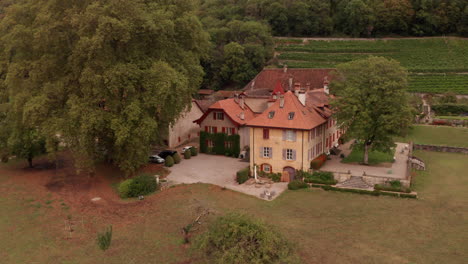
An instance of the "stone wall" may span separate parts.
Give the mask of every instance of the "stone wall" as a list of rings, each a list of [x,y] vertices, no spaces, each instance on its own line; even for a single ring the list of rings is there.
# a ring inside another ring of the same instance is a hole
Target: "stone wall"
[[[403,179],[388,177],[384,177],[371,175],[368,175],[364,176],[360,176],[358,177],[362,177],[363,180],[370,185],[374,186],[376,184],[383,184],[390,181],[399,180],[404,187],[410,187],[411,181],[410,183],[410,179]],[[337,182],[342,182],[347,180],[351,178],[352,175],[346,172],[333,172],[335,180],[339,181]]]
[[[464,154],[468,154],[468,148],[458,147],[443,146],[429,145],[418,144],[414,144],[413,147],[414,150],[424,150],[441,152],[460,153]]]

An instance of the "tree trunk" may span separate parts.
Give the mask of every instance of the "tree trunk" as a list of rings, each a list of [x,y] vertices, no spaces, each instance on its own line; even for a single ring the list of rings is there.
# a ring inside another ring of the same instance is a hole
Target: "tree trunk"
[[[363,164],[368,165],[369,153],[370,145],[368,145],[367,141],[364,145],[364,159]]]
[[[28,159],[29,168],[33,168],[33,164],[32,161],[33,163],[33,158],[32,157],[28,157],[27,161]]]

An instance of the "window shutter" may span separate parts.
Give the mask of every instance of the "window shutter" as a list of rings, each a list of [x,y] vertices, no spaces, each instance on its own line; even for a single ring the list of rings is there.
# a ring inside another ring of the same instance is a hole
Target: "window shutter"
[[[224,113],[222,113],[221,118],[221,120],[224,120]]]
[[[296,150],[292,150],[292,154],[293,158],[292,156],[293,160],[296,160]]]
[[[272,152],[273,154],[272,149],[272,147],[270,147],[269,150],[269,158],[272,158],[273,157]]]
[[[281,131],[283,132],[283,141],[287,140],[286,139],[286,130]]]
[[[232,133],[233,135],[237,133],[236,132],[235,128],[232,128]]]
[[[283,149],[282,152],[282,156],[283,160],[286,160],[286,149]]]
[[[293,140],[295,143],[296,139],[296,131],[293,131]]]
[[[213,119],[216,120],[216,112],[213,112]]]
[[[260,157],[263,157],[263,147],[260,147]]]
[[[222,133],[225,133],[226,132],[226,128],[224,127],[222,127]]]
[[[208,126],[205,126],[205,132],[208,132]]]
[[[214,129],[213,133],[217,133],[217,127],[213,127],[213,131]]]

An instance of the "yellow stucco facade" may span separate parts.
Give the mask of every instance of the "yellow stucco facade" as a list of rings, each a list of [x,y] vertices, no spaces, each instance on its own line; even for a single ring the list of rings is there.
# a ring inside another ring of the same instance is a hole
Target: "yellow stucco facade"
[[[265,172],[282,173],[288,167],[298,170],[302,170],[307,171],[310,167],[310,162],[323,153],[326,153],[334,144],[338,142],[339,134],[338,136],[336,125],[334,121],[329,121],[311,130],[290,130],[294,132],[284,132],[289,129],[272,128],[250,127],[250,169],[253,174],[254,165],[257,165],[257,171],[263,170],[265,164],[270,166],[270,171]],[[284,136],[284,133],[295,133],[294,140]],[[271,148],[265,153],[264,148]],[[287,153],[294,153],[293,157]],[[263,132],[266,128],[269,132]],[[267,133],[267,138],[263,135]]]

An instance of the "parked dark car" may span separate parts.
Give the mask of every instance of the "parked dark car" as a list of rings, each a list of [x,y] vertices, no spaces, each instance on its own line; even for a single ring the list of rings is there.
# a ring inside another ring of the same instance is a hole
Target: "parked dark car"
[[[172,156],[176,154],[177,152],[178,151],[168,150],[163,150],[165,151],[161,151],[158,155],[160,157],[164,159],[166,159],[167,156]]]

